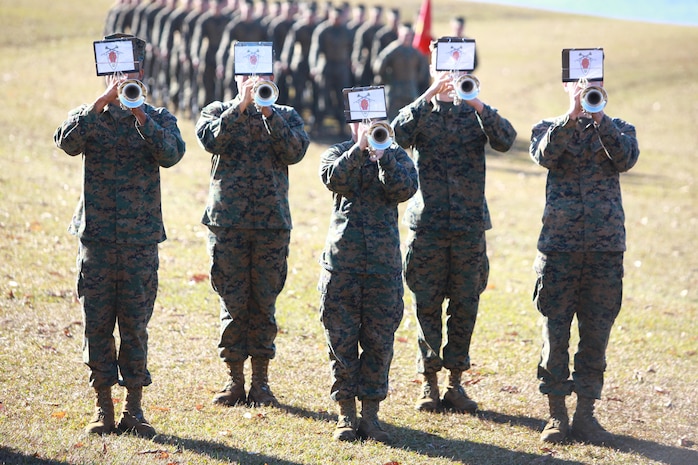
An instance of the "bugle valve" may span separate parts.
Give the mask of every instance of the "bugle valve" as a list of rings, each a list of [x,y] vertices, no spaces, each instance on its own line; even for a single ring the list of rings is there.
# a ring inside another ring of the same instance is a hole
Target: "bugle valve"
[[[131,109],[139,107],[145,102],[147,95],[147,88],[141,81],[134,79],[127,79],[120,83],[118,87],[118,92],[119,100],[122,106],[122,107]]]

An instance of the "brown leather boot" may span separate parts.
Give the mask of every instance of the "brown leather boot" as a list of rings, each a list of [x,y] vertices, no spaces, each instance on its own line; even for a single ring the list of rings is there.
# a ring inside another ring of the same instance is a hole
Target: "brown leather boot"
[[[144,413],[141,406],[142,392],[142,387],[137,387],[127,388],[127,392],[125,405],[123,413],[118,425],[118,430],[124,433],[129,433],[144,437],[151,438],[157,434],[155,430],[144,417]]]
[[[247,400],[248,403],[253,406],[277,406],[278,402],[271,390],[268,384],[268,371],[269,359],[263,359],[252,357],[252,381]]]
[[[569,429],[569,421],[567,409],[565,401],[566,397],[562,396],[548,395],[548,401],[549,405],[550,417],[544,429],[541,434],[540,438],[542,442],[555,443],[562,443],[567,437]]]
[[[228,406],[233,406],[247,402],[246,401],[244,369],[244,360],[233,362],[225,362],[229,370],[229,378],[224,387],[223,390],[215,394],[212,400],[213,404]]]
[[[339,411],[337,424],[333,436],[334,439],[340,441],[355,441],[357,437],[356,432],[357,417],[356,414],[356,403],[354,398],[350,400],[344,400],[339,402]]]
[[[115,418],[114,405],[111,393],[111,387],[103,387],[99,388],[95,388],[96,398],[95,417],[85,428],[85,432],[89,434],[109,434],[113,432],[115,428]]]
[[[602,427],[594,416],[594,406],[595,398],[577,396],[577,406],[574,414],[570,431],[571,436],[577,440],[583,442],[598,445],[609,445],[612,443],[614,436]]]
[[[430,373],[423,373],[422,394],[415,404],[415,408],[420,411],[436,412],[436,411],[440,410],[441,406],[440,396],[438,382],[438,377],[436,372]]]
[[[449,375],[449,382],[446,393],[444,395],[441,402],[444,409],[449,409],[459,413],[469,413],[473,414],[477,411],[478,407],[476,402],[469,398],[461,384],[461,380],[462,370],[451,369]]]
[[[379,421],[377,416],[379,409],[379,401],[371,400],[363,400],[362,402],[361,419],[357,431],[358,436],[363,439],[372,439],[379,442],[387,443],[391,441],[391,437],[383,428]]]

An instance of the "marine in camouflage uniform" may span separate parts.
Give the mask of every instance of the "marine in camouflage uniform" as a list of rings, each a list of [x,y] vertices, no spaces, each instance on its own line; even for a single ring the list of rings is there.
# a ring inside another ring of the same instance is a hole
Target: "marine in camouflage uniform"
[[[388,109],[388,117],[393,120],[398,114],[400,109],[410,104],[429,86],[430,76],[428,59],[418,50],[412,46],[414,33],[410,24],[399,25],[399,37],[378,54],[373,65],[374,66],[375,84],[385,84],[386,97]]]
[[[412,147],[419,174],[420,189],[410,202],[404,219],[411,231],[405,263],[405,281],[413,293],[418,323],[418,372],[423,375],[423,392],[416,405],[417,410],[436,411],[443,407],[462,412],[474,412],[478,405],[466,395],[461,383],[462,372],[470,368],[469,349],[478,311],[479,297],[487,285],[489,266],[486,250],[485,231],[492,227],[485,197],[485,147],[488,142],[495,151],[506,152],[514,142],[517,133],[511,124],[494,109],[476,98],[459,104],[452,103],[453,79],[448,72],[436,73],[432,67],[433,83],[419,98],[401,110],[393,122],[396,140],[402,147]],[[449,370],[449,385],[441,400],[437,374],[443,367]],[[447,317],[447,339],[442,348],[442,304],[448,298]]]
[[[293,105],[301,115],[307,108],[313,121],[318,113],[318,86],[316,80],[310,77],[310,62],[309,58],[312,38],[314,31],[317,26],[316,4],[301,4],[301,15],[295,22],[284,42],[284,49],[281,55],[281,62],[286,66],[292,74],[292,86],[294,90]]]
[[[160,167],[173,167],[182,157],[186,149],[175,119],[165,108],[154,108],[146,103],[132,110],[120,108],[117,96],[118,81],[109,75],[107,89],[93,104],[80,106],[69,113],[68,118],[54,131],[55,144],[71,156],[83,155],[83,190],[69,229],[79,240],[77,292],[82,306],[84,321],[83,359],[89,368],[89,381],[97,395],[97,418],[87,428],[88,433],[109,434],[114,428],[114,408],[110,388],[118,382],[127,388],[127,402],[119,426],[120,430],[135,430],[138,434],[153,435],[155,430],[144,420],[140,402],[142,387],[152,384],[147,365],[148,337],[147,326],[152,314],[158,286],[158,244],[166,239],[161,210]],[[120,335],[118,354],[113,334],[117,321]],[[138,41],[140,60],[144,57],[144,41]],[[143,71],[127,75],[131,78],[142,78]]]
[[[343,17],[343,10],[339,7],[333,7],[330,11],[328,20],[315,28],[312,36],[309,60],[311,73],[317,84],[319,92],[318,114],[314,114],[313,129],[323,133],[323,123],[326,117],[335,117],[341,135],[346,135],[344,112],[343,89],[349,87],[352,81],[351,71],[352,37]]]
[[[605,115],[603,111],[589,115],[581,111],[578,86],[574,82],[565,84],[571,100],[570,112],[562,116],[540,121],[532,129],[530,155],[535,162],[548,170],[546,189],[546,202],[538,244],[538,253],[534,266],[537,276],[533,299],[543,318],[543,346],[538,371],[541,393],[548,396],[552,416],[540,439],[547,442],[562,442],[568,434],[568,418],[564,399],[574,391],[577,395],[578,401],[572,427],[572,434],[583,441],[599,443],[608,442],[612,436],[592,417],[594,400],[601,397],[606,360],[605,355],[611,329],[621,307],[625,229],[619,175],[633,167],[638,160],[639,152],[634,127],[625,121]],[[574,360],[574,372],[571,380],[568,354],[571,322],[576,314],[580,338]]]
[[[287,259],[292,225],[288,196],[288,166],[301,162],[310,143],[302,119],[293,107],[275,104],[257,109],[252,102],[254,79],[240,75],[235,77],[240,92],[232,101],[214,102],[204,108],[196,125],[197,138],[205,150],[213,154],[209,198],[202,221],[209,229],[209,252],[211,259],[211,284],[220,297],[220,329],[219,356],[228,366],[230,375],[225,387],[213,399],[215,404],[232,405],[246,401],[251,404],[274,405],[278,403],[269,388],[267,371],[270,359],[274,358],[277,329],[275,317],[277,297],[284,285],[287,273]],[[244,362],[249,356],[252,360],[252,383],[247,397],[244,393]]]
[[[334,437],[339,440],[355,440],[357,435],[385,441],[390,439],[377,421],[378,404],[387,397],[388,375],[393,353],[394,334],[403,316],[403,289],[397,205],[409,199],[418,189],[418,176],[413,163],[403,149],[393,143],[376,162],[370,159],[364,127],[352,122],[353,139],[331,146],[321,157],[320,176],[324,184],[333,194],[333,211],[325,247],[320,261],[323,269],[319,283],[321,294],[321,320],[325,330],[333,380],[330,397],[339,404],[340,414]],[[355,398],[362,400],[362,418],[357,430]]]

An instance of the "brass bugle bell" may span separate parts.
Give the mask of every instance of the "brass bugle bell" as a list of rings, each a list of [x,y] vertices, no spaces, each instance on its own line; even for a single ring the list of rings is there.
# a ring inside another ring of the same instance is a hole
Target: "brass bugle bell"
[[[378,121],[374,121],[369,125],[367,138],[369,145],[375,150],[384,150],[391,146],[394,136],[394,132],[392,127],[385,121],[382,120]]]
[[[278,88],[273,81],[260,80],[255,83],[253,90],[253,96],[255,104],[258,107],[270,106],[275,103],[278,98],[279,94]]]
[[[454,82],[454,89],[458,100],[472,100],[478,96],[480,88],[480,82],[474,75],[466,74],[458,77]]]
[[[118,90],[119,100],[122,106],[126,108],[135,108],[140,106],[145,102],[147,95],[147,88],[141,81],[134,79],[129,79],[124,81],[119,85]]]
[[[588,113],[597,113],[601,111],[605,108],[608,98],[607,93],[603,87],[597,86],[587,86],[582,92],[580,98],[582,108]]]

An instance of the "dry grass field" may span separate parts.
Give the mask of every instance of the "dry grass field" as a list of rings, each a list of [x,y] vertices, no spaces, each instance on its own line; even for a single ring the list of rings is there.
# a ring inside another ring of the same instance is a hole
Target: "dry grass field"
[[[95,77],[91,41],[100,38],[109,0],[0,0],[0,415],[0,464],[361,464],[441,465],[580,464],[698,464],[698,255],[695,244],[698,221],[698,28],[648,24],[550,13],[454,0],[434,0],[434,35],[447,34],[447,22],[454,13],[468,16],[468,34],[477,39],[483,99],[509,118],[519,133],[516,145],[507,155],[488,152],[488,199],[494,226],[488,234],[491,280],[483,297],[471,353],[474,366],[467,376],[468,391],[482,407],[477,416],[417,413],[412,407],[420,389],[415,371],[416,331],[410,296],[406,295],[406,311],[396,339],[389,398],[382,404],[381,416],[395,442],[333,443],[334,407],[329,398],[329,367],[318,312],[318,264],[331,208],[331,196],[317,176],[319,156],[326,146],[315,140],[302,163],[291,168],[291,203],[294,217],[288,281],[278,303],[278,354],[270,369],[270,383],[281,403],[281,408],[215,408],[209,400],[224,380],[224,365],[217,359],[218,301],[209,284],[204,228],[199,222],[207,196],[209,156],[197,145],[192,120],[179,118],[188,151],[181,163],[162,172],[163,207],[169,240],[161,245],[160,291],[150,329],[150,367],[155,382],[145,390],[144,405],[148,417],[160,434],[150,441],[129,436],[87,437],[82,430],[92,414],[92,394],[81,357],[81,311],[74,298],[76,240],[65,231],[80,191],[81,163],[55,148],[51,136],[71,108],[96,99],[104,83]],[[542,449],[538,438],[548,412],[535,376],[540,344],[538,316],[530,301],[534,277],[531,267],[543,208],[545,172],[530,161],[527,152],[531,126],[541,118],[566,112],[567,100],[559,81],[561,48],[604,46],[606,57],[607,112],[636,124],[641,152],[639,164],[622,178],[628,236],[623,310],[612,333],[604,394],[597,411],[600,421],[619,438],[614,448],[571,443]],[[419,8],[419,0],[387,0],[383,5],[399,6],[407,19]]]

